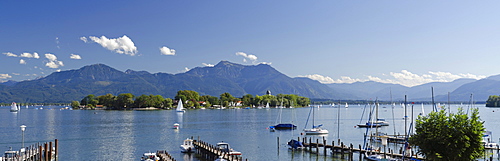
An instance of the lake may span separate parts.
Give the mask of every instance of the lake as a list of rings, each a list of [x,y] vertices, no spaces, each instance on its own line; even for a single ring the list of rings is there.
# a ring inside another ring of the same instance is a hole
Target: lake
[[[151,111],[60,110],[61,106],[44,106],[44,110],[37,110],[31,106],[27,109],[23,108],[18,114],[9,112],[9,107],[0,107],[0,150],[7,150],[10,146],[17,151],[21,146],[22,134],[19,126],[23,124],[27,126],[25,133],[25,145],[28,146],[40,142],[59,140],[59,160],[65,161],[70,160],[86,161],[107,160],[139,160],[143,153],[150,151],[167,150],[176,160],[198,160],[192,155],[180,153],[179,145],[188,137],[198,138],[212,144],[223,141],[229,143],[234,149],[243,153],[243,158],[254,161],[263,160],[341,160],[334,159],[330,156],[325,157],[305,152],[288,150],[286,142],[301,135],[311,108],[277,109],[257,109],[189,110],[181,115],[173,110]],[[324,105],[319,108],[315,107],[315,124],[321,124],[331,132],[325,136],[313,136],[314,139],[325,137],[329,145],[333,139],[336,143],[339,138],[346,144],[352,143],[356,147],[363,142],[363,135],[367,129],[354,127],[359,123],[366,123],[368,109],[364,110],[365,105],[349,105],[349,108],[335,108],[329,105]],[[379,118],[385,118],[391,125],[377,129],[388,134],[399,133],[404,134],[404,108],[398,106],[393,109],[388,105],[379,105]],[[493,141],[498,141],[500,130],[495,128],[500,126],[499,108],[486,108],[482,105],[475,105],[480,108],[480,115],[485,124],[486,129],[493,132]],[[266,128],[279,122],[278,117],[281,110],[282,116],[281,122],[291,122],[298,126],[297,130],[271,132]],[[414,117],[423,111],[421,105],[414,105]],[[431,105],[425,105],[423,110],[427,113],[433,110]],[[174,123],[180,123],[180,130],[172,129]],[[461,105],[451,105],[451,110],[455,111]],[[412,115],[410,106],[407,110],[410,117]],[[365,117],[360,121],[363,110]],[[312,115],[309,121],[309,127],[312,121]],[[466,110],[467,105],[463,105]]]

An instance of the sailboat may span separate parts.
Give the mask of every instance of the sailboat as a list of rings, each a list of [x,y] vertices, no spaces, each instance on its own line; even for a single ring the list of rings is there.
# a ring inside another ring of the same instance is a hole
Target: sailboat
[[[11,106],[10,112],[16,113],[20,110],[15,102],[13,102]]]
[[[371,117],[372,113],[371,105],[370,108],[370,114],[368,122],[364,124],[359,124],[356,126],[363,128],[374,128],[384,126],[389,126],[389,123],[387,122],[383,119],[379,119],[378,116],[378,103],[375,103],[376,109],[376,115],[375,119],[377,120],[372,120],[373,118]]]
[[[278,117],[276,122],[278,122],[279,119],[279,124],[272,126],[270,126],[271,131],[276,130],[294,130],[298,127],[297,126],[291,123],[282,123],[282,112],[283,108],[280,108],[280,113],[279,111]],[[283,107],[282,105],[281,107]]]
[[[348,103],[346,101],[345,108],[348,108]]]
[[[314,111],[312,106],[311,105],[311,110],[313,114],[312,123],[312,128],[310,129],[306,129],[302,130],[304,131],[306,135],[328,134],[329,132],[328,130],[324,129],[321,128],[322,124],[320,124],[316,126],[313,124],[315,124],[314,120],[315,122],[315,116]],[[306,127],[307,125],[308,119],[306,122]],[[318,107],[319,109],[319,106]]]
[[[185,109],[183,108],[183,104],[181,99],[179,99],[178,104],[176,110],[178,112],[185,112]]]
[[[270,109],[269,103],[267,103],[265,107],[266,109]]]

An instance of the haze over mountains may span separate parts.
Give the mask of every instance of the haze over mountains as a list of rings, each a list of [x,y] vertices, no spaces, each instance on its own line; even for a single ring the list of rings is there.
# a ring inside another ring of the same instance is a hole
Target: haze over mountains
[[[498,95],[500,90],[500,75],[479,80],[469,79],[459,79],[452,82],[434,82],[412,87],[408,87],[396,84],[388,84],[370,81],[347,84],[322,84],[318,81],[302,77],[291,78],[281,73],[269,65],[265,64],[253,65],[242,65],[226,61],[222,61],[213,67],[197,67],[186,72],[177,74],[159,73],[150,73],[146,71],[140,71],[128,70],[123,72],[103,64],[97,64],[85,66],[80,69],[56,72],[42,78],[18,82],[11,81],[0,84],[0,102],[4,103],[17,102],[42,103],[66,103],[76,100],[80,100],[89,93],[97,96],[109,93],[116,95],[123,93],[131,93],[137,96],[144,94],[161,95],[165,97],[173,98],[179,90],[191,90],[196,91],[201,95],[207,95],[218,96],[226,91],[236,97],[240,97],[245,94],[262,95],[269,89],[274,94],[282,93],[287,94],[294,94],[311,98],[316,98],[338,100],[365,100],[369,99],[390,100],[392,95],[392,99],[396,101],[402,101],[406,94],[411,101],[431,101],[431,87],[434,87],[434,93],[436,101],[447,101],[449,91],[451,101],[457,101],[468,102],[472,93],[475,101],[486,101],[489,95]]]

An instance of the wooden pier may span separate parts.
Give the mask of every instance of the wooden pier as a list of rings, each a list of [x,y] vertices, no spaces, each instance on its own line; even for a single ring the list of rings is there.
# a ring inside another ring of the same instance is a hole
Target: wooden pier
[[[58,141],[56,138],[53,145],[53,142],[38,143],[25,148],[18,151],[8,151],[10,152],[1,157],[0,161],[53,161],[57,160],[58,152]]]
[[[405,154],[403,157],[403,149],[401,148],[397,153],[392,149],[388,148],[387,151],[383,148],[379,149],[369,150],[362,149],[362,145],[358,145],[358,147],[354,147],[353,144],[348,144],[350,145],[345,144],[339,140],[337,142],[337,146],[333,140],[329,146],[324,136],[320,143],[320,139],[312,140],[311,136],[310,138],[304,137],[302,139],[298,137],[297,139],[302,142],[305,147],[305,150],[320,156],[321,152],[325,157],[330,151],[332,156],[337,156],[337,155],[341,158],[345,158],[349,160],[354,160],[354,153],[358,153],[359,159],[357,160],[363,160],[363,155],[368,154],[378,154],[389,157],[394,158],[415,158],[421,160],[425,160],[425,158],[417,156],[412,150],[409,154]]]
[[[176,161],[167,151],[163,150],[158,150],[156,154],[160,157],[160,161]]]
[[[201,157],[208,160],[215,160],[218,158],[222,158],[229,161],[241,161],[243,160],[241,156],[231,155],[229,155],[229,153],[221,151],[220,150],[216,148],[216,146],[210,144],[202,141],[198,139],[199,140],[194,140],[193,143],[195,147],[196,151],[196,155],[197,154]],[[247,159],[244,160],[248,161]]]

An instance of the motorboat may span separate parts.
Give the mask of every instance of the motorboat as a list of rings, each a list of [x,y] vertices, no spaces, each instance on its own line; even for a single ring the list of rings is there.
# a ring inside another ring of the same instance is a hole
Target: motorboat
[[[155,154],[157,153],[147,152],[149,153],[144,153],[142,157],[141,156],[141,161],[158,161],[161,159]]]
[[[173,125],[173,129],[179,129],[180,125],[179,123],[174,123]]]
[[[289,123],[281,123],[283,124],[278,124],[274,126],[270,126],[271,129],[282,130],[293,130],[297,128],[297,126]]]
[[[216,144],[216,148],[221,151],[229,154],[230,155],[242,155],[242,153],[237,151],[233,150],[228,143],[222,142],[220,142]]]
[[[10,112],[17,113],[20,109],[14,101],[11,105]]]
[[[182,145],[180,145],[181,152],[184,153],[189,153],[194,152],[195,146],[194,148],[193,141],[193,140],[188,138],[184,140]]]

